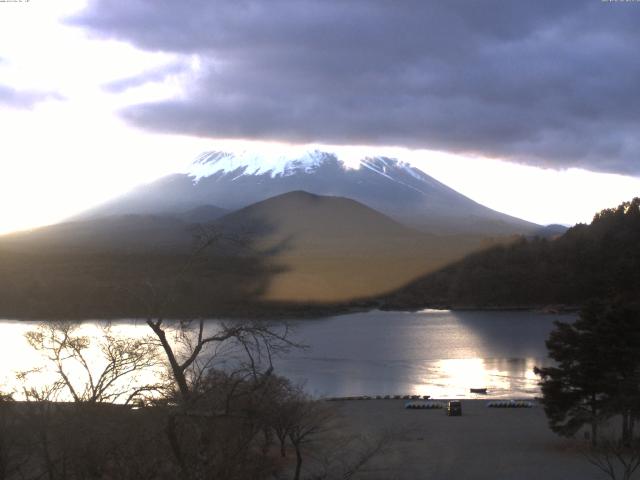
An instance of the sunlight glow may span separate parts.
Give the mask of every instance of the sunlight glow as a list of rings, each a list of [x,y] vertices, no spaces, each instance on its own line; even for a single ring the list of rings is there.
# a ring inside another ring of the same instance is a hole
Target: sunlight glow
[[[493,398],[508,397],[515,391],[537,392],[538,377],[533,373],[533,368],[536,364],[536,359],[513,359],[509,360],[499,359],[464,358],[438,360],[429,375],[425,376],[420,384],[414,385],[412,394],[421,395],[429,395],[433,398],[452,398],[456,397],[475,398]],[[487,388],[487,395],[470,393],[470,388]],[[514,364],[521,369],[518,376],[513,376],[508,373],[513,370]]]
[[[30,331],[36,331],[39,323],[33,322],[12,322],[2,321],[4,347],[0,351],[0,383],[3,387],[3,393],[13,393],[16,399],[24,399],[23,388],[41,390],[52,385],[58,378],[53,369],[53,363],[41,352],[35,351],[26,340],[25,334]],[[103,333],[102,327],[110,325],[112,335],[132,339],[142,339],[150,333],[144,324],[136,325],[131,323],[113,322],[87,322],[78,325],[74,336],[86,336],[89,340],[89,346],[83,353],[91,369],[92,376],[100,372],[107,365],[103,354],[98,347]],[[159,362],[157,366],[140,371],[135,374],[136,381],[141,384],[154,384],[164,371],[164,367]],[[87,381],[86,372],[76,364],[72,362],[65,362],[64,367],[72,384],[77,387]],[[68,393],[63,391],[60,400],[72,400]],[[31,372],[22,380],[17,377],[22,372]],[[124,379],[130,381],[134,377]]]

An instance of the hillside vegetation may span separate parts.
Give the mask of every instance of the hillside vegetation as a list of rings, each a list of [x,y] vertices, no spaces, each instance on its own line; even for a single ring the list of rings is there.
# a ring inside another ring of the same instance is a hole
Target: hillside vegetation
[[[606,209],[596,214],[591,224],[578,224],[556,239],[522,239],[510,245],[499,245],[467,257],[463,260],[422,278],[385,299],[386,308],[419,308],[428,306],[479,307],[523,307],[559,304],[578,305],[595,298],[638,298],[640,291],[640,197],[614,208]]]
[[[242,316],[320,315],[358,308],[414,309],[428,307],[483,308],[523,308],[559,305],[577,306],[597,297],[637,297],[640,292],[640,198],[598,213],[590,225],[577,225],[553,240],[534,238],[485,239],[471,236],[436,236],[413,230],[351,199],[291,192],[255,204],[222,217],[207,227],[161,216],[123,216],[57,225],[32,232],[5,236],[0,242],[0,318],[111,318],[144,317],[155,312],[174,318],[227,315]],[[194,258],[194,234],[208,229],[224,238]],[[227,236],[239,238],[244,245],[229,242]]]

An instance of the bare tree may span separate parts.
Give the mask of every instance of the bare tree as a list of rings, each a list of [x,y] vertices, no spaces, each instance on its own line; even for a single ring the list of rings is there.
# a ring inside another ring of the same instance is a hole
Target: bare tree
[[[267,405],[269,424],[279,442],[279,453],[282,458],[286,458],[286,443],[290,433],[294,426],[297,420],[297,412],[289,407],[293,404],[297,393],[292,385],[287,380],[283,379],[280,387],[270,399]]]
[[[288,433],[289,439],[295,451],[296,457],[296,463],[294,476],[294,480],[299,480],[301,474],[303,459],[303,450],[311,444],[317,441],[319,436],[326,432],[330,429],[330,423],[335,415],[334,411],[324,402],[312,400],[304,394],[300,393],[287,403],[287,407],[290,411],[291,418]]]
[[[92,341],[89,337],[77,334],[78,325],[70,322],[41,323],[36,330],[25,333],[26,340],[34,349],[43,354],[53,368],[55,377],[47,393],[47,400],[55,399],[63,392],[75,402],[102,403],[122,403],[127,404],[145,397],[149,393],[160,391],[166,386],[161,381],[141,384],[140,379],[142,375],[159,366],[156,345],[148,337],[136,339],[115,335],[109,325],[102,327],[101,337],[92,351]],[[47,367],[29,372],[21,372],[20,377],[24,382],[31,373],[43,372]],[[40,395],[34,390],[26,393],[37,400]]]
[[[23,387],[24,395],[26,402],[23,427],[31,433],[34,445],[32,451],[39,461],[34,462],[33,470],[40,473],[39,477],[43,477],[49,480],[57,480],[63,477],[60,466],[64,461],[64,455],[57,451],[56,444],[53,438],[57,429],[55,410],[53,399],[57,398],[62,387],[60,381],[55,383],[27,387]],[[28,373],[23,372],[18,374],[19,379],[25,380]]]
[[[0,480],[7,480],[21,473],[31,458],[27,435],[23,430],[22,417],[21,412],[19,412],[11,394],[5,394],[0,392]]]
[[[288,326],[255,321],[215,322],[208,323],[203,319],[192,321],[173,322],[158,318],[148,318],[147,323],[156,336],[167,360],[168,368],[175,386],[175,406],[169,409],[165,431],[174,456],[181,468],[183,478],[242,478],[249,466],[267,463],[265,454],[256,457],[252,448],[258,433],[267,431],[263,402],[272,388],[273,357],[286,351],[294,345],[288,338]],[[252,471],[251,476],[258,478],[256,471]]]
[[[334,406],[322,400],[314,400],[304,393],[301,387],[292,386],[285,380],[281,386],[270,408],[270,424],[280,442],[279,448],[281,458],[286,456],[286,440],[290,443],[295,453],[295,462],[292,474],[294,480],[305,478],[311,480],[348,480],[363,472],[372,459],[391,444],[397,433],[384,432],[380,435],[371,435],[367,436],[345,433],[341,427],[338,413]]]
[[[633,476],[640,466],[640,441],[636,440],[626,444],[620,440],[614,440],[606,438],[601,438],[598,446],[586,449],[583,453],[588,462],[595,466],[612,480],[630,480]]]
[[[378,435],[369,436],[359,435],[350,435],[330,436],[330,440],[325,440],[325,448],[315,461],[319,464],[318,472],[306,477],[310,480],[349,480],[370,470],[370,463],[386,449],[390,447],[398,436],[398,432],[383,432]]]
[[[73,478],[97,479],[102,477],[109,464],[123,456],[119,445],[134,445],[134,436],[127,429],[135,414],[127,406],[135,402],[142,404],[166,392],[166,385],[158,375],[163,371],[157,358],[158,348],[151,337],[133,338],[118,335],[109,325],[102,327],[97,338],[82,335],[78,324],[69,322],[51,322],[42,324],[25,335],[27,342],[47,360],[42,367],[17,374],[23,385],[23,392],[27,403],[22,406],[24,430],[28,432],[34,447],[27,449],[35,455],[30,465],[31,474],[54,480]]]
[[[202,226],[194,235],[195,247],[188,260],[174,277],[174,288],[167,290],[158,289],[151,279],[146,282],[147,294],[141,299],[149,313],[145,321],[153,332],[164,352],[172,376],[182,401],[186,402],[190,401],[199,380],[208,371],[220,352],[227,353],[231,350],[238,349],[243,353],[245,362],[237,367],[248,368],[255,377],[259,374],[259,370],[266,365],[265,373],[273,370],[272,361],[273,355],[285,352],[295,344],[288,338],[289,330],[285,322],[280,322],[277,326],[270,322],[253,320],[247,321],[207,322],[203,318],[170,322],[166,317],[166,313],[174,300],[179,283],[185,279],[205,256],[208,249],[215,245],[230,244],[242,250],[251,250],[248,233],[239,231],[235,233],[223,232],[214,226]]]
[[[226,353],[229,361],[230,352],[241,353],[243,358],[236,356],[234,368],[238,371],[247,372],[255,378],[262,374],[269,373],[273,370],[272,362],[274,355],[281,354],[296,345],[288,338],[289,330],[285,324],[278,326],[262,321],[246,321],[212,322],[207,325],[204,319],[192,321],[168,322],[162,318],[148,318],[146,322],[156,336],[165,354],[168,365],[182,402],[187,403],[191,401],[204,374],[211,368],[215,360],[219,360],[222,352]]]

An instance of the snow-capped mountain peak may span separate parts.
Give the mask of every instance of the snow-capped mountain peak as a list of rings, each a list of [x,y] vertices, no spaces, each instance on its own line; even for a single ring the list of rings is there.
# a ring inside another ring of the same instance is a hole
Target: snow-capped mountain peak
[[[195,159],[187,173],[193,180],[194,184],[205,178],[214,176],[221,177],[234,181],[246,176],[258,176],[267,175],[273,179],[302,174],[314,174],[321,166],[331,164],[334,168],[345,171],[362,170],[372,172],[394,182],[399,183],[414,190],[421,191],[421,184],[429,184],[433,187],[440,188],[441,184],[410,164],[399,160],[381,156],[373,157],[366,157],[356,162],[348,163],[338,158],[335,154],[316,150],[291,154],[269,154],[244,151],[237,153],[218,151],[211,151],[203,153]]]
[[[265,149],[259,152],[246,151],[240,152],[209,151],[198,156],[188,169],[180,174],[170,175],[131,193],[91,213],[105,215],[128,213],[149,213],[186,212],[202,206],[212,206],[231,211],[292,191],[303,191],[318,195],[345,197],[359,202],[407,225],[437,233],[452,233],[467,232],[497,234],[530,231],[538,226],[490,210],[448,187],[412,165],[397,159],[376,155],[359,157],[353,152],[343,152],[339,155],[320,150],[303,150],[290,149],[286,152]]]
[[[328,159],[336,160],[334,155],[314,150],[298,155],[273,155],[258,154],[247,151],[234,154],[234,153],[216,151],[206,152],[197,157],[193,163],[188,173],[197,182],[203,178],[220,173],[225,174],[233,173],[238,176],[247,175],[263,175],[267,174],[272,178],[292,175],[298,173],[310,173],[314,171]]]

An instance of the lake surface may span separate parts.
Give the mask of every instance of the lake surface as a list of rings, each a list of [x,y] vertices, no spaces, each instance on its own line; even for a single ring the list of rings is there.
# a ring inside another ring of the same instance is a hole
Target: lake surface
[[[296,336],[311,346],[308,350],[294,352],[277,363],[278,370],[284,375],[301,382],[306,381],[306,389],[315,395],[326,396],[409,394],[430,395],[435,398],[476,397],[468,392],[470,388],[487,388],[491,397],[531,397],[538,394],[537,378],[533,372],[533,366],[550,365],[544,341],[552,329],[554,320],[572,322],[576,315],[550,315],[532,312],[440,311],[429,310],[415,313],[395,312],[369,312],[294,323],[297,328]]]
[[[371,312],[292,322],[294,340],[309,346],[274,360],[276,372],[303,384],[308,393],[318,396],[393,395],[398,394],[430,395],[435,398],[477,397],[469,392],[470,388],[488,388],[489,397],[520,398],[538,395],[537,379],[532,367],[550,364],[544,342],[553,327],[553,320],[572,322],[576,315],[549,315],[532,312],[426,311],[419,312]],[[16,388],[15,371],[35,368],[43,361],[24,340],[24,333],[35,328],[34,323],[3,320],[0,324],[2,347],[0,351],[0,382],[10,389]],[[150,333],[144,323],[123,320],[114,323],[114,329],[124,335],[141,336]],[[81,328],[82,334],[90,336],[100,335],[99,322],[85,322]]]

